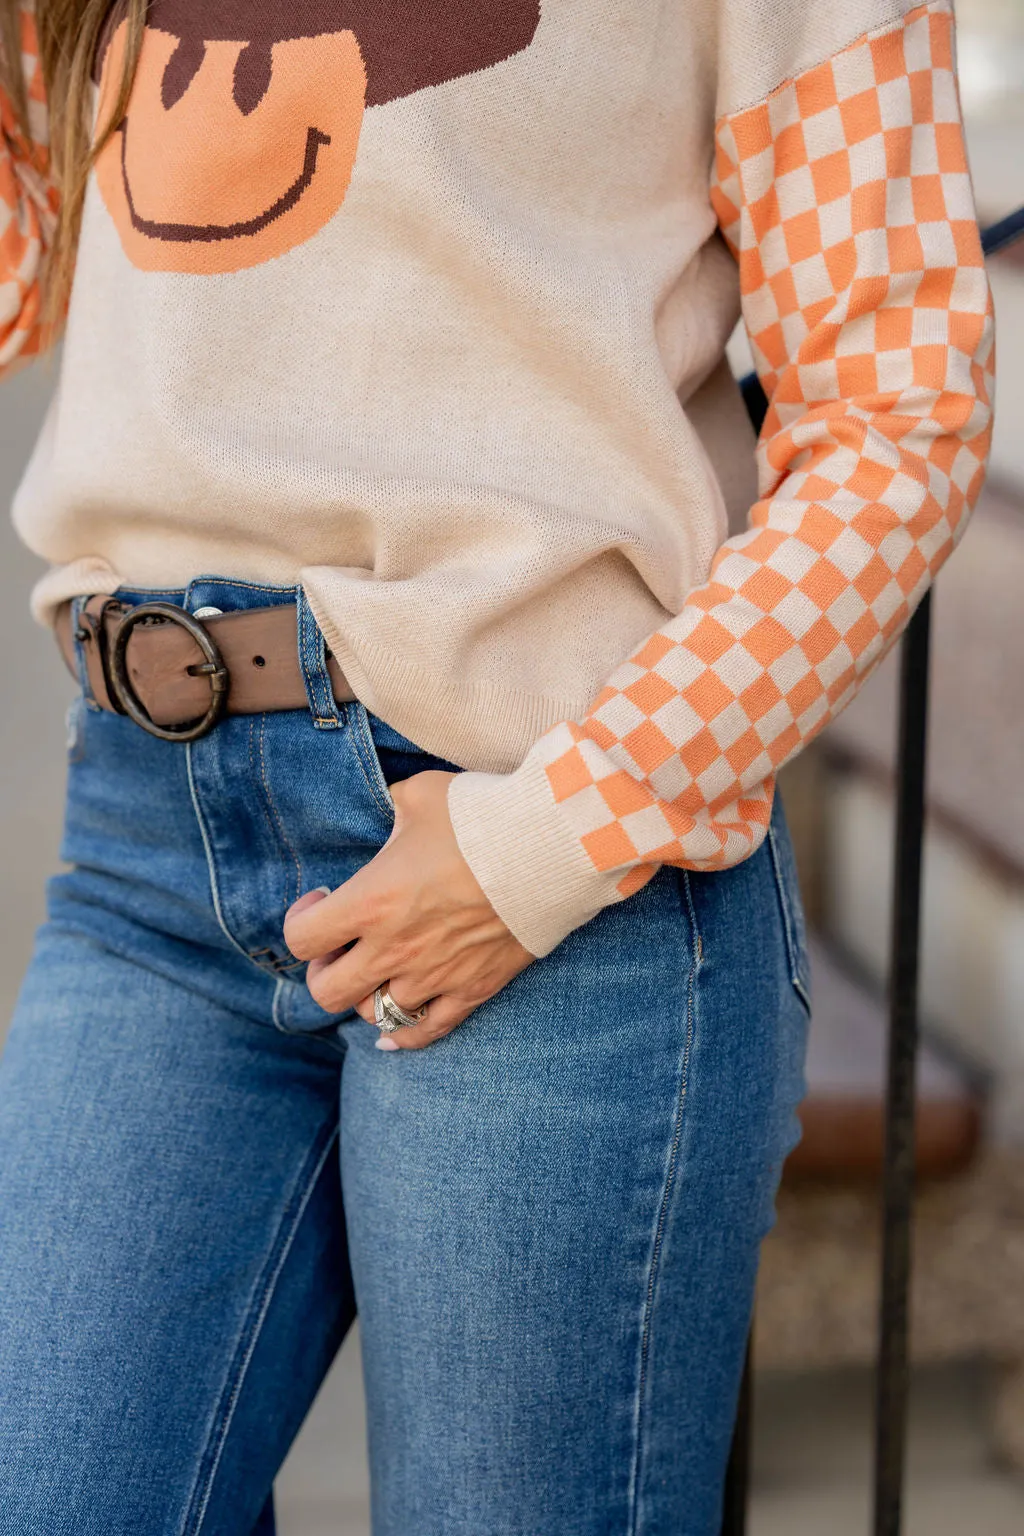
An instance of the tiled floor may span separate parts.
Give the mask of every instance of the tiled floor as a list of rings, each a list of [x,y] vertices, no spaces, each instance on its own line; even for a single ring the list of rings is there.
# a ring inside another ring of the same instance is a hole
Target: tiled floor
[[[802,1378],[770,1378],[759,1382],[756,1407],[755,1480],[748,1536],[865,1536],[869,1529],[871,1385],[868,1373],[853,1372]],[[989,1381],[982,1370],[966,1367],[922,1373],[915,1386],[909,1454],[909,1489],[906,1536],[1020,1536],[1024,1530],[1024,1484],[992,1464],[985,1433]],[[361,1386],[354,1338],[347,1344],[278,1481],[279,1536],[368,1536]]]

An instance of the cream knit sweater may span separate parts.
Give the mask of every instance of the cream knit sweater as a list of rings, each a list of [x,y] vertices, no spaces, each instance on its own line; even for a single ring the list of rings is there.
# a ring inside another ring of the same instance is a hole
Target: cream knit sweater
[[[127,121],[102,154],[89,190],[58,391],[14,506],[20,534],[52,566],[34,594],[40,618],[71,594],[182,586],[201,572],[305,587],[328,641],[364,704],[424,747],[472,770],[453,781],[449,804],[462,850],[499,913],[535,955],[669,862],[701,870],[739,862],[764,839],[777,768],[833,716],[892,642],[961,532],[981,484],[990,432],[992,320],[959,118],[950,5],[788,0],[154,0]],[[56,204],[46,176],[46,109],[26,7],[23,52],[33,111],[29,142],[0,101],[0,367],[37,349],[40,271]],[[740,302],[770,410],[756,455],[721,358]],[[97,64],[101,113],[121,51],[116,31]]]

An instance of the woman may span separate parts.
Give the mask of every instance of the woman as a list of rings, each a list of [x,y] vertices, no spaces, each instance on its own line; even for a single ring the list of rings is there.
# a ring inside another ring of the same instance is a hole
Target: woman
[[[982,482],[989,437],[992,321],[959,119],[948,1],[854,0],[842,7],[604,0],[132,0],[108,14],[106,0],[5,0],[0,359],[9,368],[48,345],[68,302],[59,388],[14,507],[22,538],[50,564],[33,597],[82,686],[72,717],[65,851],[0,1072],[0,1532],[237,1533],[272,1530],[271,1482],[357,1309],[365,1364],[376,1536],[714,1533],[758,1257],[800,1095],[807,983],[801,912],[774,773],[840,710],[893,641],[963,529]],[[770,407],[748,496],[743,469],[753,458],[723,355],[740,303]]]

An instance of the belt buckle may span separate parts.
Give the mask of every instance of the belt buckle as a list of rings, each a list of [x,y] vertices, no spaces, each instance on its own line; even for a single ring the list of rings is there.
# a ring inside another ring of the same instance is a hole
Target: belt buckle
[[[113,635],[109,649],[107,676],[108,689],[120,709],[147,733],[163,741],[186,743],[200,739],[209,733],[222,717],[227,703],[230,675],[217,644],[202,624],[184,609],[166,602],[150,602],[139,605],[124,612]],[[163,727],[154,722],[139,699],[129,676],[127,664],[127,647],[132,632],[137,625],[146,622],[153,624],[173,623],[186,630],[203,653],[204,662],[187,668],[190,675],[209,677],[211,689],[210,704],[202,717],[179,727]]]

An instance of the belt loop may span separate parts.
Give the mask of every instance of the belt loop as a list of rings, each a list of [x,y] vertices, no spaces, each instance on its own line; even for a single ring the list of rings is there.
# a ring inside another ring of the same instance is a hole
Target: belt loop
[[[317,729],[337,729],[342,723],[327,666],[326,647],[323,634],[313,614],[303,589],[299,587],[297,591],[297,631],[298,649],[308,701],[314,724]]]
[[[88,668],[88,660],[85,643],[79,638],[82,631],[81,615],[89,600],[89,596],[76,596],[71,601],[71,612],[70,616],[71,636],[76,672],[85,702],[89,708],[95,711],[100,708],[93,691]]]

